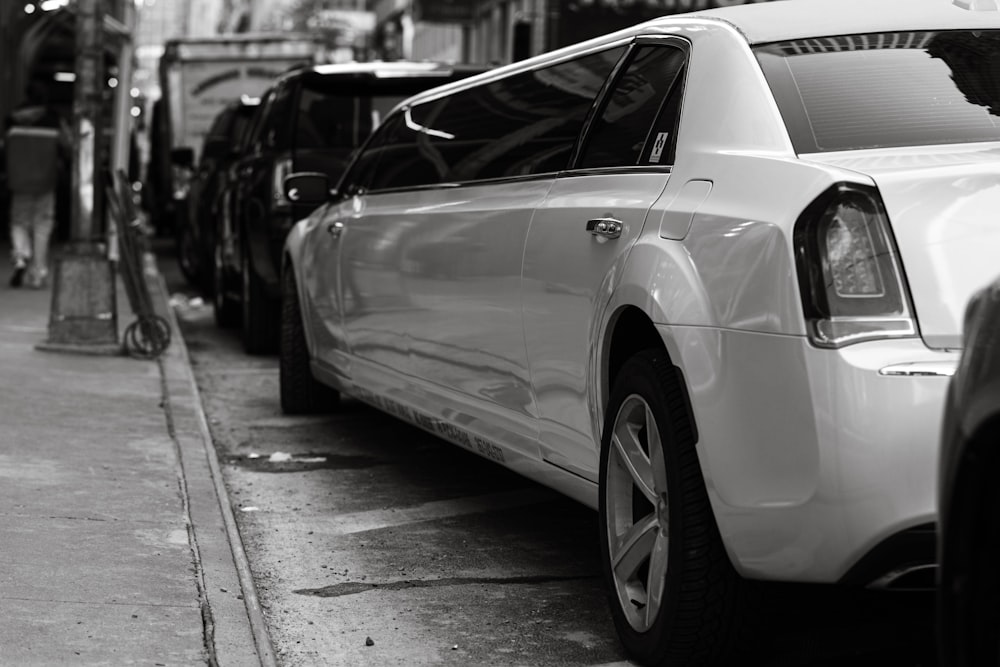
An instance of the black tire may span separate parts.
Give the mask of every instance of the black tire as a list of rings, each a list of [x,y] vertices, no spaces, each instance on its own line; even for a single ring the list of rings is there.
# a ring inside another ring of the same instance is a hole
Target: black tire
[[[291,270],[285,270],[282,277],[282,293],[279,344],[279,382],[281,407],[285,414],[296,415],[332,412],[339,403],[339,392],[317,381],[311,373],[309,355],[294,274]]]
[[[647,350],[632,357],[621,367],[610,396],[602,440],[599,513],[602,568],[609,591],[609,603],[618,635],[629,656],[644,665],[724,665],[737,648],[746,648],[741,636],[748,626],[739,615],[748,586],[730,565],[711,509],[695,448],[695,437],[680,376],[662,350]],[[641,489],[623,462],[630,445],[640,454],[638,466],[643,466],[641,453],[646,456],[643,479],[653,481],[653,488]],[[632,536],[639,536],[631,550],[623,548]],[[649,594],[660,586],[660,601]],[[624,445],[611,444],[617,424],[619,435],[615,441]],[[617,574],[611,564],[614,558],[620,563]],[[648,423],[651,414],[655,434]]]
[[[248,251],[245,247],[241,260],[242,306],[242,338],[244,350],[249,354],[258,355],[272,354],[278,351],[278,306],[268,296],[260,279],[253,270]]]
[[[200,290],[202,277],[202,269],[200,261],[200,254],[193,231],[189,224],[182,224],[177,234],[177,253],[178,263],[182,273],[189,285]]]
[[[212,296],[214,308],[215,324],[221,328],[234,328],[240,324],[241,318],[240,306],[238,302],[231,298],[229,281],[227,279],[222,257],[221,245],[216,241],[213,250],[213,275]]]

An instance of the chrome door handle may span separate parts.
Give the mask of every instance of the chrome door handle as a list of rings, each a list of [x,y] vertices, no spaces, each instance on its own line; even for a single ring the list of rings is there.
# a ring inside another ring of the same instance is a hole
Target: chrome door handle
[[[336,221],[331,223],[327,226],[327,230],[329,234],[335,238],[339,237],[345,229],[345,224],[341,221]]]
[[[620,237],[623,227],[623,223],[619,220],[610,217],[606,218],[599,218],[588,220],[586,224],[586,230],[591,234],[595,236],[611,239]]]

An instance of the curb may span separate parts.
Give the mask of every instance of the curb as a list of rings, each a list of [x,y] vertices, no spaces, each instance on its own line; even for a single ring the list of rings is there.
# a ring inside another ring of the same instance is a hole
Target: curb
[[[148,281],[153,281],[159,296],[159,304],[165,311],[164,316],[170,324],[172,336],[172,345],[177,346],[182,363],[184,380],[189,388],[198,429],[224,525],[236,570],[258,658],[262,667],[277,667],[278,663],[253,579],[249,563],[224,482],[220,466],[204,410],[200,393],[191,366],[189,353],[182,335],[176,314],[169,304],[169,294],[164,277],[159,271],[153,253],[147,253],[144,258],[144,272]]]

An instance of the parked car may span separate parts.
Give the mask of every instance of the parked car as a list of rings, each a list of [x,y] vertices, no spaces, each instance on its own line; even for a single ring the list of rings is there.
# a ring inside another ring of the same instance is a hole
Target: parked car
[[[187,214],[179,217],[178,244],[178,262],[183,274],[190,284],[210,295],[214,289],[213,269],[216,228],[223,209],[223,194],[229,169],[239,155],[239,149],[251,119],[259,104],[258,98],[244,96],[226,106],[214,119],[202,146],[200,161],[190,181],[186,199]]]
[[[736,652],[755,614],[744,609],[749,579],[892,587],[934,584],[938,436],[948,379],[958,363],[962,310],[971,293],[997,270],[1000,193],[1000,98],[993,67],[1000,57],[1000,14],[943,0],[816,0],[742,5],[656,20],[415,96],[396,108],[366,142],[335,189],[323,174],[291,175],[285,193],[322,205],[288,234],[284,256],[280,367],[281,404],[288,414],[331,408],[347,393],[594,507],[599,515],[602,559],[614,622],[629,656],[646,664],[747,664]]]
[[[1000,473],[1000,283],[999,279],[978,293],[971,301],[965,317],[965,334],[961,361],[949,389],[944,420],[939,481],[940,544],[939,600],[941,664],[950,667],[1000,666],[1000,488],[997,484]]]
[[[332,181],[338,179],[358,146],[396,104],[415,93],[483,71],[482,67],[421,63],[396,62],[388,63],[356,63],[300,68],[280,77],[264,97],[231,180],[231,220],[216,236],[218,262],[216,308],[223,315],[237,311],[241,314],[244,349],[251,353],[275,352],[277,344],[281,249],[286,235],[294,221],[306,216],[314,206],[292,201],[283,194],[283,178],[294,171],[314,171],[323,173]]]

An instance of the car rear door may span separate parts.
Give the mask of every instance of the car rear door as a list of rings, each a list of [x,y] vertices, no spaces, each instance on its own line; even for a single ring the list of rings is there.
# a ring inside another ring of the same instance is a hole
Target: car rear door
[[[525,339],[538,414],[542,455],[548,462],[597,482],[600,425],[592,422],[590,409],[595,400],[590,359],[602,313],[600,308],[614,288],[629,251],[643,227],[648,212],[666,187],[672,162],[687,55],[687,43],[674,38],[637,40],[613,81],[590,125],[573,169],[561,174],[534,216],[525,247],[522,287]]]
[[[416,390],[414,401],[433,396],[430,412],[445,403],[466,417],[470,430],[505,449],[538,459],[537,430],[524,343],[520,289],[522,260],[531,217],[544,200],[558,172],[569,164],[573,147],[601,86],[625,49],[621,46],[538,70],[522,72],[407,108],[391,120],[393,132],[377,168],[371,192],[359,201],[359,219],[349,221],[343,235],[342,287],[348,308],[345,323],[353,355],[406,374]],[[583,72],[591,85],[568,87],[569,72]],[[497,448],[483,447],[494,458],[505,460]]]

